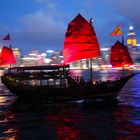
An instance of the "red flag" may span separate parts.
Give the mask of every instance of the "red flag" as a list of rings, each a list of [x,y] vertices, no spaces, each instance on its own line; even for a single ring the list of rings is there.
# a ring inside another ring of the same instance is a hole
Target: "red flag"
[[[10,40],[10,34],[8,34],[2,39],[5,40]]]
[[[120,27],[119,24],[111,34],[111,36],[117,36],[122,35],[122,32]]]

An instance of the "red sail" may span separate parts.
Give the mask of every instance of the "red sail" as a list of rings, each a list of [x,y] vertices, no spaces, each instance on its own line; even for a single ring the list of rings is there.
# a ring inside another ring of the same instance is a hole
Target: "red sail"
[[[78,60],[88,58],[98,57],[100,55],[100,51],[98,41],[96,37],[96,34],[93,28],[90,23],[85,20],[79,13],[75,18],[74,20],[73,20],[69,23],[67,31],[65,36],[64,45],[63,53],[64,59],[64,63],[67,63]]]
[[[12,64],[16,63],[15,58],[13,52],[10,48],[4,46],[2,49],[0,56],[0,65]]]
[[[133,65],[133,62],[131,57],[128,51],[127,47],[118,41],[112,46],[111,50],[110,61],[110,62],[113,67],[121,67]]]

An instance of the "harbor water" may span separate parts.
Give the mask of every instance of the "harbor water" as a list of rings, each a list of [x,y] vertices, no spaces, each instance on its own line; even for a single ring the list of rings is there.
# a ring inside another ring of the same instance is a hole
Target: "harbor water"
[[[135,76],[130,79],[120,92],[120,93],[116,100],[111,101],[104,101],[100,102],[92,101],[85,102],[81,100],[76,102],[50,103],[41,102],[29,103],[21,102],[11,93],[8,90],[1,82],[0,87],[0,140],[140,140],[140,78],[140,74],[136,74]],[[116,74],[111,76],[115,78]]]

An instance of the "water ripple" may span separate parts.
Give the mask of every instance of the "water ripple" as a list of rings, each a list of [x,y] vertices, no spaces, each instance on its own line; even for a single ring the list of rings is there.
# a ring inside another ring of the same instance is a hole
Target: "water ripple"
[[[45,140],[83,140],[87,139],[96,140],[124,140],[128,139],[133,140],[140,140],[140,89],[139,85],[140,81],[140,75],[135,75],[137,76],[132,77],[121,91],[120,94],[116,100],[108,102],[96,103],[91,101],[87,102],[80,101],[80,102],[48,104],[41,104],[37,103],[35,104],[23,103],[18,101],[13,94],[11,94],[3,84],[0,84],[0,139],[11,140],[23,140],[32,139],[36,140],[40,139]]]

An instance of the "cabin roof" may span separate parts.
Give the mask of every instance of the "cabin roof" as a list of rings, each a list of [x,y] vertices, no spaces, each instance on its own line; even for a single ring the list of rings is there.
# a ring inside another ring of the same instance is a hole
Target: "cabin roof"
[[[42,66],[31,66],[17,67],[13,67],[8,69],[13,70],[15,69],[16,70],[51,70],[63,68],[69,68],[69,65],[44,65]]]

